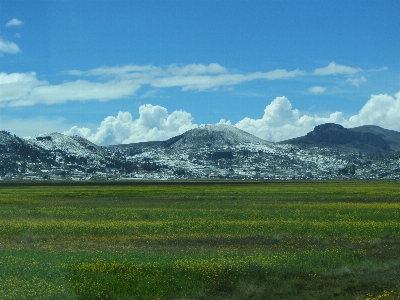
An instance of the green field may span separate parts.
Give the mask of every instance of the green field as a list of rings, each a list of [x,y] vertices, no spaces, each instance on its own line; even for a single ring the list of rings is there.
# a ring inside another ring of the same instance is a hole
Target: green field
[[[176,181],[172,182],[54,183],[0,183],[0,299],[400,299],[400,182],[280,182],[258,181]]]

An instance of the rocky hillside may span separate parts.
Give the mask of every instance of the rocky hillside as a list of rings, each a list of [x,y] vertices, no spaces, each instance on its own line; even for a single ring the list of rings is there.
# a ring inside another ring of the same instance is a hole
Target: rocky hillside
[[[20,138],[5,131],[0,131],[0,176],[4,176],[10,173],[15,174],[24,173],[28,170],[26,168],[28,164],[33,165],[39,164],[41,165],[48,166],[52,161],[51,157],[49,157],[48,152],[43,149],[39,147],[34,146],[28,143],[24,140]]]
[[[350,128],[349,130],[354,132],[363,134],[368,135],[368,134],[378,136],[382,138],[389,146],[390,150],[391,151],[395,152],[400,151],[400,132],[385,129],[378,126],[370,125],[364,125],[366,126],[362,126],[354,128]]]
[[[216,178],[235,179],[400,179],[400,170],[399,133],[374,126],[366,126],[350,129],[334,124],[326,124],[318,126],[306,136],[281,143],[271,143],[231,126],[223,125],[208,125],[197,128],[165,141],[161,141],[100,147],[80,137],[71,137],[56,133],[42,135],[21,139],[7,132],[0,132],[0,180],[33,180],[37,179],[68,180],[188,179]]]
[[[129,171],[135,168],[132,163],[116,158],[108,151],[80,137],[70,137],[59,133],[55,133],[30,137],[23,139],[4,131],[0,132],[0,177],[3,179],[81,179],[83,174],[105,174],[112,173],[116,169],[124,171]]]
[[[24,139],[25,141],[33,146],[39,147],[49,151],[56,150],[65,154],[63,155],[74,155],[78,156],[97,155],[101,156],[105,154],[104,149],[81,137],[75,136],[70,137],[59,133],[52,133],[50,134],[45,134],[39,135],[32,137],[28,137]]]
[[[231,147],[240,144],[252,143],[257,144],[268,144],[268,142],[235,127],[221,124],[219,125],[208,125],[190,130],[181,135],[172,138],[162,143],[163,147],[182,148],[192,148],[209,147],[216,148]]]
[[[312,146],[325,147],[337,149],[341,149],[344,151],[361,151],[371,153],[377,153],[385,155],[398,151],[400,151],[400,133],[393,131],[384,129],[377,126],[365,126],[349,129],[337,124],[328,123],[317,126],[305,136],[285,141],[280,143],[286,144],[290,144],[302,146]]]

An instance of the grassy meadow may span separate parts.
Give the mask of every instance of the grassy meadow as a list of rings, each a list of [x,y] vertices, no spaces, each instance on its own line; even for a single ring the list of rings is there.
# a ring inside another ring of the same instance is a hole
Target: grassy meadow
[[[360,181],[312,182],[224,181],[164,181],[158,182],[28,183],[0,183],[0,299],[262,299],[400,299],[400,182],[366,182]]]

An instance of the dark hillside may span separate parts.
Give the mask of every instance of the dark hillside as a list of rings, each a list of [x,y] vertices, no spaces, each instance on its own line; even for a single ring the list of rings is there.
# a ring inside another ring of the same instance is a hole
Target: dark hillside
[[[353,128],[349,128],[350,131],[363,134],[368,133],[380,136],[383,139],[389,144],[391,150],[396,151],[400,151],[400,132],[399,132],[392,130],[385,129],[378,126],[370,125],[364,125],[366,126],[362,126]]]
[[[315,127],[313,131],[302,137],[292,139],[281,142],[282,143],[292,144],[301,146],[337,148],[336,149],[381,153],[384,154],[389,154],[394,152],[400,150],[400,133],[393,131],[384,129],[377,126],[364,126],[351,129],[347,129],[340,125],[332,123],[326,123]]]

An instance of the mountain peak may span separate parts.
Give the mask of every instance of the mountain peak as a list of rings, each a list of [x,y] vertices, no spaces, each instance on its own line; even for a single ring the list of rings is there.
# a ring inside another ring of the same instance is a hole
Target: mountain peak
[[[53,150],[58,149],[67,153],[74,154],[83,155],[89,153],[95,153],[103,151],[102,148],[81,137],[77,136],[70,136],[59,133],[52,133],[48,134],[42,134],[34,136],[24,138],[29,144],[35,145],[47,150]]]
[[[163,142],[163,147],[178,147],[182,146],[189,147],[209,147],[216,148],[231,147],[240,144],[251,143],[266,144],[268,142],[242,130],[230,125],[220,124],[215,125],[205,125],[188,131],[180,135]]]
[[[308,133],[306,137],[313,140],[318,143],[340,144],[344,144],[348,143],[354,139],[353,135],[349,131],[349,130],[345,128],[341,125],[333,123],[326,123],[316,126],[315,126],[314,130]]]
[[[387,130],[374,126],[373,129],[366,127],[362,130],[358,129],[348,129],[339,124],[329,123],[316,126],[313,130],[303,137],[296,138],[280,143],[288,143],[290,144],[323,146],[332,147],[348,147],[362,150],[375,152],[384,151],[392,151],[397,149],[391,149],[390,144],[394,144],[391,140],[387,139],[382,132],[386,132]],[[381,129],[378,133],[377,128]]]

